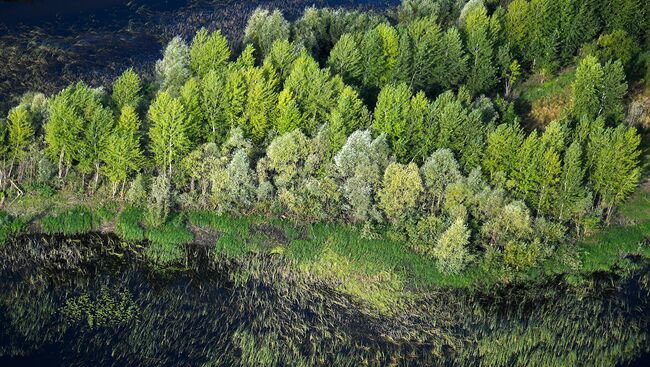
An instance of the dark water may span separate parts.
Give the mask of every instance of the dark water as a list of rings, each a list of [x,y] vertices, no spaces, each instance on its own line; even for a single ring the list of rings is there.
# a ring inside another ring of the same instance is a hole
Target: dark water
[[[173,36],[180,35],[188,39],[201,27],[212,29],[220,28],[235,47],[239,40],[249,14],[258,6],[281,9],[287,18],[292,19],[300,15],[305,7],[312,5],[320,6],[374,9],[380,10],[396,4],[398,0],[160,0],[0,0],[0,114],[4,114],[10,105],[15,104],[22,93],[29,91],[36,91],[51,94],[71,83],[81,79],[94,86],[107,86],[127,67],[133,66],[146,77],[151,74],[153,62],[161,56],[161,49]]]
[[[252,257],[236,262],[213,256],[204,246],[188,246],[185,259],[174,269],[153,269],[145,259],[140,245],[126,245],[112,237],[93,235],[80,238],[23,238],[0,249],[0,366],[241,366],[403,366],[441,365],[522,366],[647,366],[650,341],[648,304],[650,287],[650,273],[647,268],[621,276],[602,274],[587,280],[579,289],[571,288],[558,279],[528,288],[509,286],[486,293],[435,289],[421,301],[408,305],[402,313],[389,316],[375,314],[326,285],[288,274],[289,266],[278,257]]]

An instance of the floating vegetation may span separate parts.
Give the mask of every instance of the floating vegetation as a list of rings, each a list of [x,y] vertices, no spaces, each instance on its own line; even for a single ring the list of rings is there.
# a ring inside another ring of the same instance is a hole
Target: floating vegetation
[[[9,256],[6,246],[2,257],[9,261],[0,271],[4,281],[0,289],[0,307],[6,311],[0,319],[0,357],[19,358],[24,355],[45,358],[55,364],[173,366],[178,364],[212,366],[304,366],[517,365],[621,365],[648,351],[648,277],[593,277],[594,288],[586,297],[572,293],[561,283],[541,284],[531,288],[508,286],[488,294],[450,289],[437,289],[416,302],[404,305],[404,311],[391,315],[380,315],[327,284],[291,271],[290,263],[278,256],[259,254],[237,259],[215,258],[193,270],[169,274],[151,271],[142,257],[113,257],[109,252],[119,250],[119,244],[110,238],[93,235],[71,241],[53,237],[37,241],[23,237],[9,247],[12,252],[41,251],[42,257]],[[57,260],[53,254],[68,248],[94,254],[76,265],[84,272],[61,272],[44,265]],[[20,277],[12,276],[11,265],[15,262],[22,264]]]
[[[137,317],[138,309],[132,298],[131,294],[125,290],[111,290],[103,286],[96,297],[88,293],[66,299],[64,304],[60,311],[64,318],[69,322],[80,322],[87,325],[89,328],[110,327],[118,326]]]

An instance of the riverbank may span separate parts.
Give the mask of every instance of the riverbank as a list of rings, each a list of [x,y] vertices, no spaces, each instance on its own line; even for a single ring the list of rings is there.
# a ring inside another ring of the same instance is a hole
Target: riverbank
[[[172,214],[166,223],[157,227],[147,226],[145,209],[127,206],[118,206],[108,198],[100,199],[101,195],[91,197],[31,189],[25,196],[8,204],[0,221],[0,240],[8,241],[21,235],[32,234],[75,236],[96,232],[116,235],[125,243],[144,245],[144,256],[159,269],[183,269],[187,267],[187,252],[191,246],[202,246],[212,259],[219,258],[241,261],[254,256],[277,257],[288,264],[287,271],[322,282],[370,307],[381,314],[395,314],[421,295],[435,289],[465,289],[486,291],[514,284],[533,286],[559,277],[578,290],[589,285],[589,277],[595,273],[627,274],[646,265],[650,255],[650,187],[645,183],[619,210],[614,224],[576,242],[560,245],[543,261],[526,269],[506,268],[502,259],[486,256],[458,275],[440,273],[434,261],[414,251],[405,243],[390,239],[386,233],[364,233],[363,229],[341,224],[307,224],[265,215],[252,215],[237,217],[205,211],[191,211]]]

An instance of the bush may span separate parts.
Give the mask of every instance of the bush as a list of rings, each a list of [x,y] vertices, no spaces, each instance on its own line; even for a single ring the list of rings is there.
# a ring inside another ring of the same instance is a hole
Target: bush
[[[467,248],[469,242],[470,232],[467,228],[463,220],[459,218],[442,234],[433,251],[433,255],[437,260],[440,271],[447,274],[456,274],[463,271],[470,259],[470,255]]]
[[[166,220],[171,208],[171,185],[169,179],[165,176],[161,175],[154,178],[152,185],[151,192],[149,198],[147,209],[146,221],[149,226],[156,227],[162,225]]]

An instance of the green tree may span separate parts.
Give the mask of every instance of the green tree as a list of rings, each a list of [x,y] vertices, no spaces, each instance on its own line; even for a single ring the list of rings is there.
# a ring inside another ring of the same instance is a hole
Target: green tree
[[[189,53],[190,57],[190,68],[200,79],[212,70],[220,71],[225,67],[230,58],[231,52],[226,38],[218,30],[209,34],[205,28],[201,28],[196,34],[191,44]]]
[[[372,129],[375,134],[385,134],[394,152],[399,160],[405,160],[411,151],[410,142],[407,136],[409,127],[407,121],[410,114],[410,107],[411,93],[409,87],[403,83],[398,85],[389,85],[383,88],[379,94],[374,113],[374,119]]]
[[[346,83],[360,83],[363,72],[362,55],[359,44],[356,40],[354,35],[347,33],[341,36],[339,40],[331,50],[327,63],[334,73],[339,73]]]
[[[361,43],[363,72],[362,77],[362,81],[364,85],[372,89],[378,89],[385,85],[393,78],[394,70],[397,65],[399,50],[399,42],[397,32],[392,26],[385,24],[381,24],[365,34]]]
[[[598,196],[600,205],[605,211],[608,222],[613,208],[624,201],[627,196],[635,189],[640,177],[640,171],[638,159],[640,155],[639,147],[640,137],[635,129],[620,125],[615,128],[598,128],[590,134],[588,145],[589,180]]]
[[[203,133],[206,141],[213,142],[222,142],[228,130],[228,126],[224,104],[226,79],[224,75],[213,70],[209,72],[205,76],[201,81],[201,87],[200,102],[201,114],[205,121]]]
[[[191,145],[188,136],[188,128],[187,115],[181,102],[177,99],[171,97],[169,93],[165,92],[161,92],[156,97],[149,109],[148,116],[151,123],[149,131],[149,149],[153,153],[155,162],[163,173],[171,178],[173,165],[182,159],[185,154],[189,151]]]
[[[130,106],[137,110],[140,105],[141,99],[141,80],[137,73],[131,68],[129,68],[122,73],[118,79],[116,79],[113,85],[112,96],[112,100],[119,112],[125,106]]]
[[[582,149],[579,142],[573,142],[566,151],[563,159],[562,170],[559,183],[558,198],[558,202],[556,206],[556,217],[561,221],[568,218],[575,219],[575,216],[581,214],[583,211],[585,200],[588,199],[588,193],[584,186],[585,169],[582,160]]]
[[[447,149],[438,149],[426,160],[421,169],[421,173],[424,180],[425,186],[428,196],[431,200],[432,206],[436,209],[440,209],[444,199],[444,194],[448,185],[452,183],[456,182],[462,178],[462,174],[459,166],[451,150]]]
[[[396,225],[402,224],[410,216],[415,214],[420,202],[424,190],[418,168],[414,163],[404,165],[397,163],[390,163],[386,169],[383,178],[382,186],[378,194],[379,200],[379,205],[391,222]]]
[[[323,70],[318,67],[318,63],[308,55],[303,53],[295,62],[292,70],[284,85],[285,89],[290,91],[302,115],[303,130],[311,135],[317,127],[328,121],[332,109],[336,106],[338,96],[343,88],[343,84],[341,79],[337,77],[331,78],[328,69]]]
[[[280,40],[289,40],[289,24],[278,10],[273,11],[272,13],[265,9],[257,8],[250,16],[246,27],[244,31],[244,43],[249,43],[253,45],[255,49],[259,51],[261,58],[266,57],[269,53],[274,42]]]
[[[623,113],[623,99],[627,91],[627,85],[622,65],[619,60],[613,63],[609,62],[603,67],[594,56],[588,56],[580,61],[576,70],[575,80],[572,85],[573,95],[573,115],[578,118],[584,117],[592,120],[599,116],[616,121],[621,120]]]
[[[464,270],[471,258],[468,248],[470,235],[470,232],[462,218],[457,218],[451,225],[439,238],[432,252],[437,261],[438,268],[445,274],[456,274]]]
[[[190,51],[188,45],[178,36],[172,39],[166,47],[163,55],[163,59],[157,61],[155,66],[156,78],[161,91],[165,91],[169,93],[173,96],[177,96],[181,88],[191,75],[190,66]]]
[[[488,91],[494,86],[496,79],[496,69],[494,65],[494,46],[490,26],[490,18],[488,17],[486,8],[481,4],[475,6],[470,9],[465,20],[464,28],[466,39],[467,47],[470,56],[469,61],[469,74],[466,81],[466,85],[473,94],[483,93]]]
[[[132,107],[127,105],[122,110],[116,125],[110,135],[105,148],[101,153],[101,158],[103,163],[102,172],[108,179],[112,186],[112,195],[114,196],[120,183],[122,184],[121,193],[124,194],[124,190],[125,184],[131,172],[138,172],[144,163],[144,158],[140,144],[140,121],[136,112]]]
[[[343,192],[343,196],[347,205],[344,210],[353,222],[366,222],[371,219],[377,220],[381,217],[376,207],[376,195],[381,182],[383,173],[389,162],[390,150],[385,138],[381,136],[373,140],[369,130],[360,130],[352,133],[334,159],[336,170],[343,182],[340,186]]]
[[[338,103],[331,113],[329,125],[330,130],[331,142],[333,151],[338,151],[343,145],[350,134],[354,131],[367,128],[370,121],[370,115],[365,105],[361,100],[355,90],[348,86],[346,86],[341,93]]]
[[[264,60],[264,65],[266,68],[270,67],[274,69],[279,78],[280,82],[284,82],[291,72],[293,64],[298,56],[301,49],[288,40],[282,39],[273,42],[270,51],[266,56]]]
[[[203,111],[201,104],[201,92],[199,82],[194,78],[190,78],[183,86],[180,91],[179,99],[187,115],[187,136],[192,146],[196,146],[204,142],[204,131],[205,133]]]
[[[9,112],[7,119],[8,150],[9,150],[13,166],[13,162],[20,162],[26,153],[27,148],[34,138],[34,129],[28,109],[26,106],[20,105]]]
[[[102,161],[101,158],[102,152],[106,149],[109,142],[110,131],[112,130],[114,122],[114,117],[111,110],[98,106],[92,112],[87,115],[87,123],[83,129],[82,138],[78,146],[77,158],[78,162],[77,167],[83,174],[94,172],[94,181],[93,191],[98,186]]]
[[[295,100],[290,90],[285,89],[279,93],[275,116],[276,116],[274,123],[275,130],[280,134],[288,133],[303,126],[301,113]]]

